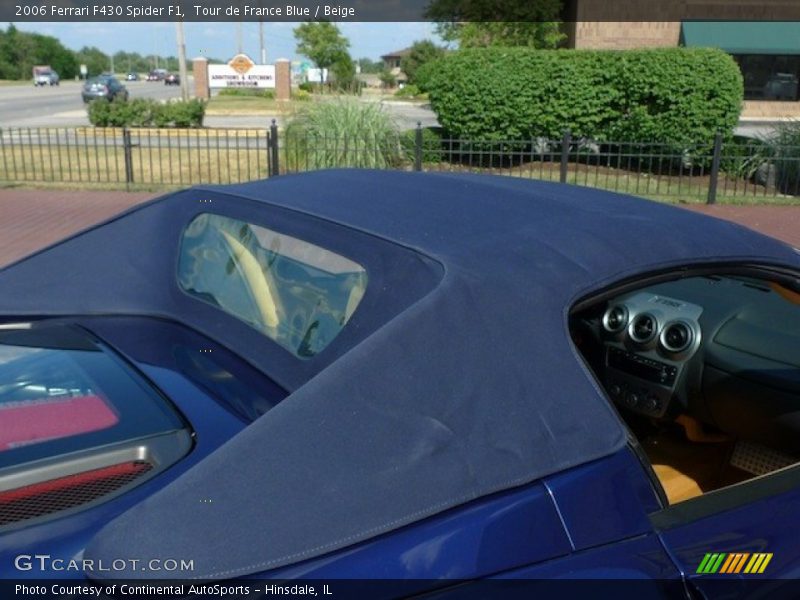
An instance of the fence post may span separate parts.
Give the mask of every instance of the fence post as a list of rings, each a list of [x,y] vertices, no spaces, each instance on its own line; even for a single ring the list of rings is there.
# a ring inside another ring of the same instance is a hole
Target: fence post
[[[278,144],[278,128],[276,119],[272,119],[269,135],[269,148],[270,152],[269,169],[269,176],[271,177],[280,175]]]
[[[569,151],[571,143],[571,130],[566,129],[563,134],[561,151],[560,172],[560,183],[567,183]]]
[[[422,133],[421,122],[418,120],[417,125],[415,132],[415,140],[414,171],[422,171],[423,145],[423,137]]]
[[[131,132],[126,126],[123,130],[123,146],[125,169],[125,174],[126,190],[128,190],[130,186],[134,181],[132,154]]]
[[[717,192],[719,171],[720,170],[722,143],[722,133],[717,130],[714,141],[713,153],[708,194],[707,199],[707,204],[715,204]]]

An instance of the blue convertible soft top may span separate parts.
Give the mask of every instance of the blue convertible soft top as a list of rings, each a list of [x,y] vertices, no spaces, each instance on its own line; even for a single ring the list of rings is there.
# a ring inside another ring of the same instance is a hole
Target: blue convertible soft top
[[[194,578],[219,579],[259,572],[316,556],[406,525],[476,498],[525,483],[615,452],[625,444],[625,430],[574,350],[567,329],[568,308],[581,296],[628,276],[677,265],[737,260],[798,266],[798,257],[791,248],[741,227],[678,209],[608,192],[504,177],[330,170],[234,186],[193,189],[163,198],[0,272],[0,314],[129,313],[159,315],[179,320],[222,341],[292,391],[284,401],[186,474],[105,527],[86,550],[85,558],[108,561],[121,557],[194,559]],[[300,361],[245,325],[177,289],[175,275],[178,238],[189,221],[202,211],[233,215],[331,247],[366,266],[370,277],[365,303],[332,346],[310,361]],[[153,576],[133,570],[109,574],[115,577]]]

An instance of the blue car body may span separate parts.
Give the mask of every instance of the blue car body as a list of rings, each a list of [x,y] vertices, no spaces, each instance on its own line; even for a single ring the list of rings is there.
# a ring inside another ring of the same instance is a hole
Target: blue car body
[[[230,470],[249,474],[247,463],[259,463],[257,435],[269,419],[287,418],[291,399],[345,362],[349,354],[385,335],[394,318],[419,309],[464,262],[436,252],[457,231],[443,232],[442,220],[420,222],[414,233],[414,210],[445,189],[454,194],[440,211],[458,211],[457,194],[490,207],[484,196],[514,194],[542,204],[531,211],[531,219],[553,218],[561,227],[576,215],[575,231],[564,231],[562,249],[545,243],[552,253],[525,257],[525,247],[484,247],[482,265],[518,261],[533,272],[560,268],[561,253],[587,255],[580,275],[592,284],[571,290],[567,304],[553,308],[563,316],[581,298],[652,271],[745,263],[790,271],[800,266],[797,251],[736,226],[616,195],[556,185],[471,176],[362,173],[331,171],[229,188],[195,189],[145,206],[0,271],[0,317],[6,324],[25,318],[38,323],[65,319],[97,336],[173,403],[192,431],[192,450],[162,472],[117,496],[65,514],[0,530],[0,575],[4,580],[162,578],[175,573],[87,573],[82,569],[40,569],[34,557],[104,561],[129,540],[138,558],[150,544],[156,557],[177,556],[178,542],[162,551],[158,532],[185,545],[205,545],[228,526],[233,538],[270,520],[267,509],[247,508],[260,503],[271,479],[282,482],[284,475],[266,470],[262,482],[252,483],[250,474],[226,480],[224,486],[238,486],[235,500],[213,492],[222,459]],[[621,426],[585,446],[561,446],[557,439],[541,453],[562,451],[570,459],[542,458],[542,469],[509,474],[506,484],[487,484],[480,493],[459,495],[457,480],[435,511],[419,505],[416,518],[404,518],[416,508],[414,497],[369,517],[385,524],[367,529],[356,510],[328,546],[299,538],[325,538],[325,532],[281,529],[274,535],[293,537],[287,544],[315,546],[293,558],[258,561],[263,550],[244,543],[238,554],[187,575],[207,581],[232,579],[391,580],[394,587],[370,589],[374,596],[407,596],[428,592],[447,597],[483,597],[494,592],[557,594],[559,580],[587,581],[586,593],[600,580],[619,582],[636,597],[735,598],[768,584],[774,593],[790,593],[798,571],[800,469],[794,466],[743,486],[670,506],[636,440]],[[228,207],[222,197],[256,198],[264,190],[264,207],[246,208],[280,230],[297,215],[309,220],[289,233],[331,228],[332,233],[312,237],[315,243],[349,235],[362,236],[344,255],[367,261],[357,248],[386,227],[389,248],[366,267],[370,282],[398,292],[393,304],[371,321],[365,307],[324,350],[288,333],[281,348],[271,340],[254,349],[253,325],[216,315],[207,298],[157,290],[175,275],[178,240],[205,211],[244,219],[244,209]],[[575,388],[541,410],[575,412],[543,423],[553,439],[570,419],[589,431],[580,407],[600,403],[597,420],[616,418],[585,366],[575,357],[574,371],[564,373],[565,381],[582,372],[585,390],[594,390],[599,398],[573,401]],[[368,217],[351,217],[303,195],[356,196],[348,210],[370,212],[370,193],[396,188],[408,196],[407,223],[385,225],[380,210]],[[699,567],[708,553],[772,553],[768,578],[701,573]],[[116,293],[124,280],[100,284],[96,278],[115,277],[110,259],[92,256],[130,224],[133,238],[120,247],[129,281],[147,298],[138,306],[136,290]],[[175,348],[188,344],[212,355],[216,364],[230,365],[224,390],[176,359]],[[643,258],[651,215],[697,229],[677,233],[675,244]],[[56,297],[32,298],[36,276],[62,268],[70,270],[96,260]],[[444,471],[434,471],[421,480],[413,474],[388,475],[382,484],[386,495],[414,496]],[[237,398],[269,388],[276,405],[258,419],[226,396],[235,387]],[[602,230],[608,211],[627,212],[619,224],[644,224],[645,233]],[[292,478],[327,459],[314,453],[316,439],[307,438],[310,457],[296,457]],[[162,266],[135,255],[136,243],[166,248]],[[630,240],[630,265],[591,264],[593,250],[625,257]],[[546,343],[571,345],[564,319],[546,331]],[[173,221],[142,221],[150,210],[161,219],[169,203],[180,216]],[[349,483],[387,472],[384,464],[369,472],[341,476]],[[394,275],[376,275],[380,264],[406,265]],[[263,368],[269,360],[293,366],[278,375]],[[210,490],[207,503],[220,502],[222,513],[211,513],[200,490]],[[401,383],[392,375],[375,372],[371,376],[395,386]],[[458,348],[442,353],[443,370],[456,368],[449,360]],[[577,234],[584,238],[578,251],[563,250]],[[175,497],[194,497],[193,504],[177,510]],[[352,492],[334,490],[322,493],[327,501]],[[203,514],[219,516],[218,524],[203,523]],[[277,441],[263,449],[265,456],[281,448]],[[483,587],[482,578],[510,588]],[[338,376],[352,386],[344,366]],[[148,539],[134,539],[137,531],[147,531]],[[213,563],[213,547],[201,555]],[[422,454],[435,462],[436,448]],[[340,538],[347,526],[353,530],[351,538]],[[708,232],[711,239],[698,240],[698,231]],[[548,274],[543,285],[561,280]],[[536,232],[553,227],[538,222]],[[409,277],[407,290],[396,286]],[[185,523],[175,516],[185,509]],[[452,254],[458,258],[467,241]]]

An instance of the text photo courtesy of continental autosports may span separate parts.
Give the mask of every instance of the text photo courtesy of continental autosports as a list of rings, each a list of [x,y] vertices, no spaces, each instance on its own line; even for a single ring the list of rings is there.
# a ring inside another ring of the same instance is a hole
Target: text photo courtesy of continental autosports
[[[221,0],[120,2],[51,0],[0,5],[0,598],[309,598],[354,599],[569,598],[607,597],[698,600],[800,597],[800,94],[800,6],[794,0],[750,1],[426,0],[323,3]]]

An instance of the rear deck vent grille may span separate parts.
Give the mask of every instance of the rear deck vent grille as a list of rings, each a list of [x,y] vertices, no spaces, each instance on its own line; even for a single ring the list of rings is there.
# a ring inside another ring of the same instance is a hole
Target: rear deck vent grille
[[[145,474],[152,469],[152,465],[145,461],[132,461],[46,481],[18,488],[0,492],[0,527],[10,524],[40,517],[86,504],[114,492]]]

